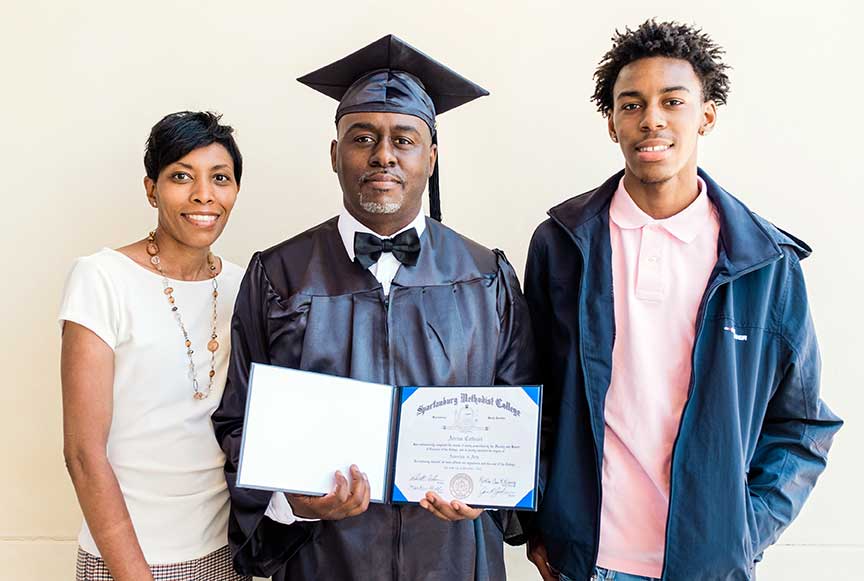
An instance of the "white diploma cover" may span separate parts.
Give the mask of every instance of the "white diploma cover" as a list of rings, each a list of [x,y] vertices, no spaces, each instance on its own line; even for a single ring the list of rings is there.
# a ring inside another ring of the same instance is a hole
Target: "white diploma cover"
[[[431,490],[446,500],[457,499],[473,507],[512,508],[536,511],[542,386],[451,387],[398,387],[255,363],[251,368],[237,486],[322,496],[332,490],[336,469],[350,479],[349,466],[354,463],[368,476],[373,503],[417,503]]]

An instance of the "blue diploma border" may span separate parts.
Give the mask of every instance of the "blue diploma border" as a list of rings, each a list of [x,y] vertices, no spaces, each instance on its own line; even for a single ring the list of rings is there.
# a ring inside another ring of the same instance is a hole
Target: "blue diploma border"
[[[512,506],[484,505],[471,505],[480,508],[518,509],[532,511],[537,510],[536,501],[537,497],[536,492],[538,483],[539,463],[540,435],[542,416],[542,385],[531,385],[529,386],[439,386],[443,388],[513,387],[522,389],[535,404],[538,408],[537,443],[536,457],[534,471],[534,485],[520,501]],[[395,429],[393,438],[394,442],[392,456],[392,472],[395,472],[395,464],[397,456],[398,428],[402,405],[421,387],[417,386],[406,386],[400,388],[399,407],[395,414]],[[409,501],[394,481],[392,485],[390,503],[417,504],[417,502]],[[425,386],[422,388],[435,389],[435,386]]]

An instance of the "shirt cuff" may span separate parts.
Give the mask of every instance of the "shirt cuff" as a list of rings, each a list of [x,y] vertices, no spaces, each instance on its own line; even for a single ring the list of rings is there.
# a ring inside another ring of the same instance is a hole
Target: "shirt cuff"
[[[286,525],[290,525],[296,522],[313,522],[320,519],[309,519],[301,517],[295,515],[291,506],[283,492],[278,491],[273,493],[267,508],[265,512],[265,516],[279,523]]]

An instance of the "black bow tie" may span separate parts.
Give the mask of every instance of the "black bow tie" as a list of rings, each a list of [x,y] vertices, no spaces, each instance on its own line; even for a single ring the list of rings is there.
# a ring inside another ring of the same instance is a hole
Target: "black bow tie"
[[[355,232],[354,243],[355,261],[364,268],[368,268],[377,262],[383,252],[390,252],[402,264],[408,266],[414,266],[417,262],[421,248],[420,241],[415,228],[411,228],[389,239],[382,239],[372,234],[359,232]]]

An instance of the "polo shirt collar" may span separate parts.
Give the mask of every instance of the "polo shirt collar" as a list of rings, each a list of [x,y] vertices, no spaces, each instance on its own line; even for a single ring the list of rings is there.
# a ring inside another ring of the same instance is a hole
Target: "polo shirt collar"
[[[706,183],[702,178],[697,176],[699,187],[699,194],[693,202],[680,212],[667,218],[659,220],[655,219],[643,211],[633,200],[625,188],[623,175],[617,189],[612,198],[609,211],[610,219],[621,229],[639,229],[648,224],[656,224],[686,244],[690,243],[702,232],[708,227],[714,209],[708,197]]]

